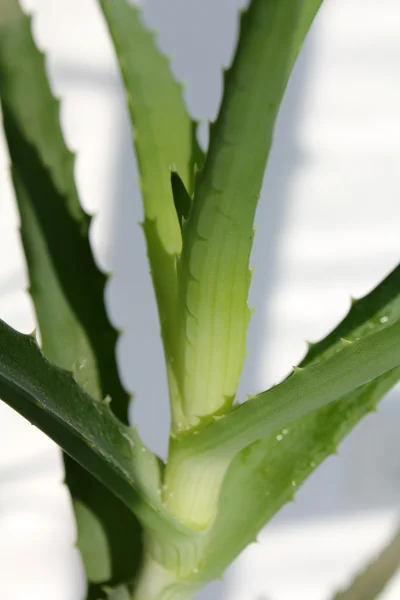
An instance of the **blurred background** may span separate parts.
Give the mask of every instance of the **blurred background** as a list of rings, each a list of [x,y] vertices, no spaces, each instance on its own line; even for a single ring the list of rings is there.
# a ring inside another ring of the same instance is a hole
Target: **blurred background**
[[[396,265],[400,257],[400,3],[395,0],[325,0],[296,66],[280,114],[256,221],[258,227],[252,261],[255,268],[250,301],[257,307],[248,336],[249,351],[238,396],[263,389],[280,380],[303,355],[306,339],[313,341],[325,335],[348,310],[351,296],[363,296]],[[85,209],[97,215],[90,233],[99,267],[114,274],[105,294],[111,320],[124,332],[117,349],[124,383],[136,396],[131,412],[146,443],[165,456],[169,420],[159,330],[139,221],[142,215],[130,129],[115,57],[95,0],[23,0],[23,7],[34,12],[33,28],[38,45],[48,53],[48,68],[55,94],[63,99],[61,121],[70,147],[77,152],[76,177]],[[382,402],[378,414],[365,419],[334,456],[321,466],[298,493],[295,503],[285,508],[227,572],[224,581],[211,584],[200,594],[201,600],[327,600],[391,536],[400,517],[400,389],[396,389]],[[0,573],[2,597],[11,600],[83,600],[84,588],[80,559],[73,547],[75,532],[58,449],[34,428],[0,402]],[[145,0],[145,21],[158,32],[159,46],[171,57],[174,74],[186,84],[185,98],[192,116],[200,121],[199,137],[207,143],[207,121],[215,118],[221,93],[221,67],[230,64],[237,27],[238,0]],[[25,333],[34,327],[32,307],[26,292],[26,273],[17,230],[18,224],[9,177],[7,152],[0,138],[0,317]],[[400,575],[381,596],[387,600],[400,598]]]

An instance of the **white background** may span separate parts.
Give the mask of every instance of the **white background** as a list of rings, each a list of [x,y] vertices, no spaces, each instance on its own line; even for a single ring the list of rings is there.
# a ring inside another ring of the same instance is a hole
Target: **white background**
[[[250,302],[258,306],[249,331],[249,352],[239,394],[257,391],[279,380],[305,351],[304,339],[320,339],[347,311],[350,297],[364,294],[393,268],[400,258],[400,3],[396,0],[326,0],[293,73],[279,120],[257,219],[258,230],[252,261],[256,268]],[[76,178],[85,208],[98,215],[90,233],[99,265],[114,274],[106,292],[111,320],[125,332],[117,349],[124,381],[136,395],[133,415],[147,444],[165,454],[168,413],[165,382],[155,309],[140,227],[141,209],[128,121],[119,78],[109,39],[94,0],[24,0],[24,6],[35,11],[34,32],[40,46],[48,52],[48,66],[55,93],[63,98],[62,121],[69,146],[77,151]],[[329,597],[390,536],[397,521],[400,492],[400,460],[398,450],[400,427],[399,392],[393,392],[382,404],[379,414],[367,419],[340,448],[339,456],[328,460],[298,493],[296,503],[284,510],[227,572],[224,583],[212,583],[201,595],[202,600],[321,600]],[[78,553],[72,548],[75,534],[67,492],[63,487],[60,456],[53,444],[4,405],[0,405],[0,573],[2,596],[8,600],[76,600],[84,596]],[[185,97],[193,117],[203,121],[215,118],[221,91],[221,67],[229,63],[237,27],[237,0],[146,0],[145,18],[159,33],[160,46],[172,56],[174,74],[186,82]],[[30,301],[24,290],[26,280],[3,140],[0,149],[0,317],[21,330],[30,331],[34,323]],[[387,600],[400,597],[400,577],[381,596]]]

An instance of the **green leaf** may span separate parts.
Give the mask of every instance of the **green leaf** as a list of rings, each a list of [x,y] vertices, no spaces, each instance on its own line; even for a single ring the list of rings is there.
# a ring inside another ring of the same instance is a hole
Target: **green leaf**
[[[95,400],[75,381],[72,374],[53,365],[42,354],[34,338],[17,332],[0,320],[0,395],[3,400],[54,440],[58,445],[121,499],[130,510],[135,512],[146,529],[149,547],[154,544],[153,552],[171,553],[171,559],[185,564],[184,552],[186,542],[192,548],[195,534],[189,531],[168,513],[160,499],[161,465],[158,459],[143,446],[136,431],[120,422],[111,412],[109,402]]]
[[[108,322],[103,298],[106,278],[97,268],[91,252],[88,235],[90,219],[81,209],[74,181],[74,156],[65,146],[59,122],[59,102],[54,99],[49,88],[43,56],[36,48],[32,39],[29,19],[21,11],[16,0],[3,0],[0,9],[0,94],[4,125],[11,161],[13,178],[21,221],[21,234],[27,261],[31,292],[39,325],[45,355],[59,366],[75,372],[76,379],[96,398],[112,397],[112,408],[121,420],[126,421],[129,397],[120,382],[115,357],[117,334]],[[73,498],[78,530],[78,544],[90,582],[117,582],[131,579],[140,563],[141,547],[141,533],[136,518],[117,498],[66,455],[65,459],[66,481]],[[129,555],[123,550],[128,546],[130,550]]]
[[[92,587],[95,600],[99,598],[98,586],[93,583],[116,583],[134,578],[142,563],[142,530],[134,514],[116,498],[114,494],[79,465],[69,458],[69,465],[67,481],[73,501],[73,505],[77,526],[77,545],[84,559],[84,564],[89,582],[89,599],[92,599]],[[126,555],[129,547],[129,556]]]
[[[253,239],[253,221],[272,139],[275,122],[293,61],[293,46],[301,13],[301,3],[296,0],[253,0],[241,19],[239,40],[233,64],[225,74],[225,89],[217,121],[211,126],[209,148],[203,170],[198,175],[190,216],[183,230],[183,249],[178,271],[179,285],[179,326],[180,350],[177,371],[182,406],[183,420],[177,430],[195,428],[206,415],[225,413],[232,406],[245,356],[246,335],[250,316],[247,300],[250,281],[249,260]]]
[[[175,170],[171,174],[171,185],[172,189],[175,208],[180,226],[182,230],[183,222],[188,219],[190,211],[191,205],[191,198],[186,189],[179,175]]]
[[[394,323],[353,342],[342,343],[331,357],[302,369],[298,369],[282,383],[250,399],[227,414],[196,431],[194,435],[187,435],[173,440],[171,456],[168,466],[169,482],[185,482],[184,494],[174,486],[174,495],[168,507],[176,514],[190,519],[199,527],[208,525],[215,515],[222,482],[228,467],[237,453],[262,438],[287,426],[294,421],[350,393],[400,365],[400,319]],[[199,492],[202,477],[209,478],[212,470],[212,488],[208,490],[208,497],[206,503]],[[213,468],[204,469],[205,464],[213,464]],[[196,504],[196,497],[203,501]]]
[[[259,531],[279,510],[286,503],[292,500],[295,492],[316,467],[337,449],[338,445],[361,419],[374,410],[377,404],[387,392],[400,378],[400,369],[397,368],[347,395],[342,399],[304,417],[287,428],[277,431],[243,450],[232,463],[224,482],[219,503],[219,510],[210,537],[208,547],[210,551],[203,567],[209,578],[218,577],[237,555],[250,543],[254,541]],[[340,337],[354,340],[371,332],[377,331],[387,323],[400,318],[400,267],[397,267],[377,288],[361,300],[354,302],[348,315],[331,334],[317,344],[310,345],[307,356],[300,366],[305,366],[334,354],[340,345]],[[322,1],[310,0],[304,3],[293,60],[296,56],[306,32]]]
[[[131,596],[129,592],[125,586],[117,586],[119,587],[113,589],[108,592],[107,596],[107,600],[131,600]]]
[[[190,444],[194,453],[211,451],[232,454],[274,431],[334,401],[400,365],[400,318],[396,322],[353,342],[346,340],[336,349],[336,353],[322,361],[317,362],[305,368],[295,368],[293,375],[280,384],[251,398],[228,414],[202,429]]]
[[[381,593],[400,567],[400,533],[398,532],[386,547],[380,553],[354,580],[348,589],[335,595],[334,600],[375,600]]]
[[[171,169],[177,170],[189,194],[193,192],[195,164],[202,161],[202,153],[196,141],[196,126],[189,118],[182,97],[182,90],[172,77],[167,59],[158,50],[155,41],[155,36],[142,25],[140,13],[136,7],[125,0],[98,0],[115,46],[123,79],[133,128],[135,149],[141,178],[140,182],[144,207],[144,229],[152,278],[157,301],[167,366],[167,371],[171,399],[177,395],[174,368],[176,349],[176,314],[177,292],[176,258],[181,252],[182,243],[180,226],[175,210],[170,181]],[[177,420],[174,410],[173,419]]]
[[[301,0],[301,4],[299,20],[294,38],[291,63],[291,69],[292,69],[309,30],[324,0]]]
[[[325,407],[306,416],[243,450],[235,459],[230,467],[223,485],[219,502],[219,509],[210,538],[207,565],[212,577],[218,576],[243,549],[256,538],[259,531],[285,503],[292,500],[295,492],[320,463],[337,450],[339,444],[365,415],[376,409],[377,404],[387,392],[400,378],[400,368],[398,367]],[[306,367],[333,356],[341,346],[341,338],[355,341],[359,337],[380,331],[388,324],[400,319],[400,265],[367,296],[353,303],[349,314],[327,337],[317,344],[311,345],[307,356],[299,366]],[[234,529],[228,525],[235,522]],[[220,569],[215,568],[218,560]]]

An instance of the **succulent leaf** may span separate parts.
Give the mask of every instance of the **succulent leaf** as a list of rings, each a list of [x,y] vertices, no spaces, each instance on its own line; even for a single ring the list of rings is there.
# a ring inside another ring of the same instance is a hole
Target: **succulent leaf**
[[[221,485],[228,467],[237,453],[271,433],[278,432],[278,443],[282,439],[279,430],[290,426],[294,421],[331,403],[388,373],[391,378],[394,372],[400,365],[400,318],[394,323],[339,349],[332,356],[303,369],[267,391],[253,397],[220,419],[213,421],[196,431],[196,435],[187,435],[174,441],[168,469],[170,482],[185,482],[185,494],[175,491],[173,500],[168,504],[181,518],[185,515],[190,525],[196,523],[198,527],[209,525],[216,513]],[[207,491],[207,501],[198,491],[202,488],[201,479],[211,477],[212,485]]]
[[[179,224],[182,230],[183,223],[188,219],[192,202],[190,196],[187,191],[179,175],[176,171],[171,171],[171,185],[173,194],[174,202]]]
[[[397,367],[330,404],[276,431],[240,452],[231,465],[222,486],[218,512],[210,538],[210,552],[205,569],[213,571],[213,577],[218,575],[213,566],[219,557],[223,557],[224,569],[250,543],[260,530],[280,509],[284,504],[292,500],[293,494],[316,468],[329,456],[336,453],[337,447],[362,418],[375,409],[380,400],[400,380],[400,368]],[[370,333],[379,332],[388,324],[400,319],[400,265],[369,294],[352,305],[347,316],[329,335],[319,342],[311,345],[305,358],[300,364],[304,368],[321,362],[336,354],[342,346],[340,338],[344,336],[353,341]],[[235,528],[229,525],[234,522]]]
[[[196,427],[204,417],[229,411],[234,399],[246,351],[246,336],[250,315],[247,300],[250,281],[249,258],[253,240],[253,220],[272,139],[275,121],[288,78],[293,57],[293,43],[300,16],[300,3],[296,0],[253,0],[241,19],[239,40],[232,66],[225,74],[223,98],[217,120],[211,127],[209,148],[203,169],[198,175],[190,216],[184,227],[182,256],[178,268],[179,290],[179,354],[177,374],[184,418],[181,429]]]
[[[176,348],[175,340],[176,334],[177,290],[176,257],[181,253],[182,241],[180,222],[176,214],[170,180],[171,170],[177,170],[189,195],[193,191],[195,171],[202,164],[203,156],[196,139],[196,125],[188,116],[182,96],[182,88],[173,79],[167,58],[160,54],[155,42],[155,35],[143,26],[139,9],[126,0],[98,0],[114,44],[124,84],[132,125],[134,142],[140,175],[140,181],[144,211],[144,228],[151,274],[155,291],[167,366],[167,371],[172,405],[177,394],[175,366]]]
[[[126,423],[130,397],[121,384],[116,363],[115,350],[118,335],[108,321],[103,296],[107,277],[97,269],[88,238],[90,219],[81,208],[74,180],[74,156],[65,145],[59,121],[59,103],[52,95],[48,82],[43,54],[36,47],[32,38],[30,20],[20,9],[17,0],[3,0],[0,9],[0,96],[5,133],[10,155],[12,174],[21,222],[21,235],[27,262],[31,293],[39,325],[44,354],[60,367],[74,371],[75,377],[94,397],[101,399],[109,395],[112,399],[112,410]],[[66,481],[72,495],[78,530],[78,543],[90,582],[117,582],[133,577],[140,562],[141,534],[136,518],[112,493],[69,457],[65,456]],[[122,549],[127,546],[131,548],[129,559]]]
[[[179,560],[175,555],[181,553],[179,564],[184,568],[185,544],[192,547],[195,534],[176,521],[167,511],[160,498],[162,464],[142,443],[135,429],[120,422],[111,411],[109,404],[93,399],[75,380],[72,374],[54,365],[46,359],[31,336],[19,333],[0,320],[0,397],[8,404],[44,432],[75,460],[122,500],[129,510],[135,513],[146,529],[147,544],[170,556],[165,559],[168,563]]]

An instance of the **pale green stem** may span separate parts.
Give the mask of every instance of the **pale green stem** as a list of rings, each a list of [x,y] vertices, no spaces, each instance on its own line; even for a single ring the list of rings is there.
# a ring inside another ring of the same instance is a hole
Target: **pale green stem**
[[[165,568],[146,554],[143,566],[139,576],[138,583],[132,595],[132,600],[192,600],[198,588],[196,585],[180,580],[175,573]]]

